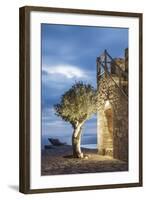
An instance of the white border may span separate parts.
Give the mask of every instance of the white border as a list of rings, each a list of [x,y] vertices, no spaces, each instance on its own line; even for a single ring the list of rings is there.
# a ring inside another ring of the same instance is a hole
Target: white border
[[[47,13],[33,11],[31,14],[31,22],[30,26],[31,36],[30,44],[31,48],[31,89],[30,93],[31,97],[31,123],[30,146],[30,189],[56,188],[65,187],[81,186],[98,185],[115,184],[128,183],[135,183],[139,181],[139,115],[138,117],[139,109],[139,43],[139,22],[138,18],[106,16],[87,15],[75,14],[53,13]],[[40,107],[41,103],[40,102],[40,84],[41,80],[40,71],[41,56],[40,40],[41,36],[40,25],[42,23],[47,23],[81,25],[117,27],[124,27],[129,28],[129,85],[129,142],[129,172],[116,172],[87,174],[77,175],[69,175],[47,176],[41,176],[40,171],[41,173],[41,155],[40,148],[41,150],[40,133],[41,127],[40,112],[41,108]]]

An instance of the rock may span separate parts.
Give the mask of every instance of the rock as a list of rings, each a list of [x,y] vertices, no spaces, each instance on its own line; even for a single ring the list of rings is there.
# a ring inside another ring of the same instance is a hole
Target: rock
[[[84,155],[84,157],[83,158],[87,160],[87,158],[88,160],[90,156],[88,155]]]
[[[58,140],[60,139],[49,138],[48,139],[52,145],[57,146],[67,145],[65,144],[67,143],[63,143]]]

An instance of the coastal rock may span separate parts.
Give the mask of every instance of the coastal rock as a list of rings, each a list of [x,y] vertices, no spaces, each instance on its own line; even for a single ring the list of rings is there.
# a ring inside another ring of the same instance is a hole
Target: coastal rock
[[[48,137],[49,142],[54,146],[59,146],[66,145],[66,143],[59,142],[61,141],[59,139],[49,138]]]

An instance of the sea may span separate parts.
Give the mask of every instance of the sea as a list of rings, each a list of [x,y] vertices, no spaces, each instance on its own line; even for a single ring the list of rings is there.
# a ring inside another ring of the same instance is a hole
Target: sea
[[[94,136],[90,135],[86,134],[88,135],[82,136],[81,141],[81,147],[87,148],[90,149],[97,149],[97,138],[94,134]],[[59,141],[64,143],[64,142],[69,145],[73,144],[71,142],[71,137],[67,136],[62,136],[64,137],[58,136],[53,136],[53,138],[54,139],[59,139]],[[44,149],[44,146],[47,145],[51,145],[51,144],[48,139],[48,138],[52,138],[52,137],[51,137],[48,135],[43,135],[41,138],[41,148]]]

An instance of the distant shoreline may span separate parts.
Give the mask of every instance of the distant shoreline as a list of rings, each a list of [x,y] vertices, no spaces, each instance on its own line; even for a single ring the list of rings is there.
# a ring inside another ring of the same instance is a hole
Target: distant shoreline
[[[89,149],[97,150],[97,144],[84,144],[82,145],[81,143],[81,149],[86,149],[91,150]],[[56,147],[51,144],[48,145],[42,145],[42,150],[45,149],[45,146],[49,146],[53,148],[54,147]],[[63,146],[70,146],[72,149],[72,145],[71,144],[67,144]]]
[[[48,139],[49,138],[59,139],[59,141],[64,143],[64,142],[68,145],[72,145],[71,136],[72,135],[68,136],[60,136],[60,137],[56,135],[50,136],[52,135],[42,135],[41,138],[41,143],[42,149],[44,145],[51,145],[51,144]],[[95,147],[96,149],[97,143],[97,138],[96,138],[91,135],[92,136],[87,135],[89,136],[84,136],[84,134],[81,140],[81,147],[83,147],[87,145],[88,145],[89,148],[93,148]]]

